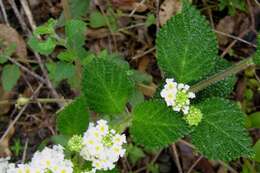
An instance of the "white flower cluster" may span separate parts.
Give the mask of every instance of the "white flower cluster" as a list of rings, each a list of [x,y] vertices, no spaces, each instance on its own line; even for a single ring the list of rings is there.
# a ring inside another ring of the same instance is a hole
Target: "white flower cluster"
[[[8,157],[6,158],[0,158],[0,173],[5,173],[8,167],[10,158]]]
[[[122,146],[126,143],[126,139],[125,135],[121,135],[117,133],[113,129],[109,129],[107,122],[107,121],[103,120],[99,120],[96,126],[92,123],[90,123],[88,130],[84,133],[83,140],[83,146],[80,152],[80,154],[85,160],[93,162],[92,163],[92,168],[93,166],[92,172],[95,172],[95,170],[112,170],[115,166],[115,164],[119,159],[121,157],[125,154],[125,150]]]
[[[13,164],[9,164],[9,166],[7,170],[7,173],[44,173],[48,172],[55,173],[72,173],[73,171],[73,165],[71,161],[64,158],[64,149],[61,145],[56,145],[52,147],[54,148],[47,148],[49,147],[44,148],[41,152],[36,152],[33,157],[31,162],[27,164],[20,164],[16,166]]]
[[[190,103],[190,99],[191,99],[195,98],[195,94],[193,92],[189,92],[189,90],[190,86],[185,84],[179,83],[174,82],[174,79],[166,79],[166,83],[160,94],[164,99],[166,102],[167,106],[171,106],[173,110],[179,112],[183,112],[184,114],[188,114],[189,110]]]

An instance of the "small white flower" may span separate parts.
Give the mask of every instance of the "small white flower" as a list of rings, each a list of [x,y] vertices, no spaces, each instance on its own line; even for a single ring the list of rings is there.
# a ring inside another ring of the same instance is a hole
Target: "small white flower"
[[[117,131],[114,130],[109,128],[107,121],[103,120],[99,120],[96,126],[95,127],[92,123],[84,134],[83,139],[83,146],[80,152],[80,154],[84,159],[92,162],[93,169],[96,170],[111,170],[115,167],[115,163],[117,162],[119,158],[123,156],[125,152],[125,150],[122,146],[126,143],[126,139],[125,135],[121,135],[115,132]]]
[[[190,86],[182,83],[177,83],[172,79],[166,79],[166,83],[160,94],[161,94],[161,97],[163,97],[167,105],[167,106],[171,106],[173,110],[178,112],[182,112],[186,115],[189,111],[190,99],[196,98],[194,93],[189,91]]]
[[[35,153],[30,164],[31,167],[38,168],[41,170],[49,170],[53,172],[51,173],[72,173],[73,171],[73,165],[71,161],[66,159],[65,160],[64,152],[64,148],[60,145],[56,145],[51,148],[45,147],[42,151],[38,152]]]
[[[8,157],[6,158],[0,158],[0,173],[5,173],[9,165],[9,162],[10,158]]]

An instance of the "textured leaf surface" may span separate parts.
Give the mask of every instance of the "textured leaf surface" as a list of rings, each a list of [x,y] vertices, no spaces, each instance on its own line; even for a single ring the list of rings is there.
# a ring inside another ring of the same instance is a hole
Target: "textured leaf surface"
[[[215,96],[216,97],[227,97],[230,95],[234,88],[235,82],[236,84],[236,79],[235,75],[232,75],[223,80],[220,81],[208,87],[197,94],[199,99],[204,99]],[[215,70],[207,76],[210,76],[222,71],[231,66],[231,63],[224,59],[219,57],[216,62]]]
[[[133,119],[132,126],[130,132],[134,139],[138,144],[142,144],[148,148],[159,148],[164,147],[176,141],[188,133],[189,131],[188,125],[184,121],[181,114],[178,114],[171,109],[166,106],[163,102],[158,100],[159,101],[150,101],[144,102],[135,107],[133,114]]]
[[[192,81],[196,81],[200,79],[206,75],[214,68],[216,55],[217,55],[217,44],[216,37],[209,26],[205,18],[198,13],[200,12],[187,3],[184,3],[183,12],[175,16],[166,23],[159,32],[156,41],[157,51],[157,55],[158,63],[160,67],[166,74],[168,76],[174,77],[178,82],[188,83]]]
[[[59,131],[64,135],[73,136],[71,135],[78,134],[83,134],[83,132],[85,132],[88,126],[89,120],[89,114],[86,108],[87,107],[86,105],[85,98],[81,96],[82,97],[79,97],[74,101],[68,105],[64,107],[61,111],[57,113],[57,126]]]
[[[83,91],[86,97],[88,105],[93,111],[103,113],[119,113],[123,111],[128,100],[133,90],[133,81],[129,80],[124,69],[121,68],[116,64],[104,59],[94,59],[90,64],[86,65],[84,73],[83,82]]]
[[[221,160],[230,161],[242,156],[249,156],[252,154],[251,143],[250,139],[244,128],[245,120],[245,115],[241,111],[236,104],[228,100],[223,99],[219,98],[212,98],[203,102],[199,106],[203,114],[203,119],[199,126],[195,128],[191,134],[192,138],[192,142],[203,155],[210,159],[217,160]]]

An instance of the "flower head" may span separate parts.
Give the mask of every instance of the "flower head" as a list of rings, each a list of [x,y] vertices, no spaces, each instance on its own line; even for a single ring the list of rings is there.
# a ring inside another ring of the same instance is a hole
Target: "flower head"
[[[173,110],[178,112],[182,112],[186,115],[189,111],[190,99],[195,98],[195,94],[194,93],[189,91],[190,86],[180,83],[179,84],[173,81],[175,80],[172,79],[166,79],[166,83],[160,94],[164,99],[166,102],[167,106],[171,106]]]
[[[10,158],[8,157],[6,158],[0,158],[0,173],[5,173],[8,167]]]
[[[72,137],[68,142],[68,147],[70,151],[72,151],[79,152],[83,146],[83,138],[81,136],[77,135],[73,135]]]
[[[92,162],[92,165],[95,170],[112,170],[115,166],[115,162],[117,162],[119,158],[123,156],[125,152],[125,150],[122,146],[126,143],[126,139],[125,135],[121,135],[117,133],[112,129],[109,129],[109,127],[107,121],[103,120],[99,120],[96,125],[96,126],[92,123],[90,123],[88,130],[84,133],[83,140],[83,146],[81,150],[80,154],[84,159]]]
[[[191,106],[188,114],[184,116],[185,121],[191,126],[196,126],[201,122],[203,115],[201,111],[199,111],[201,110],[193,106]]]

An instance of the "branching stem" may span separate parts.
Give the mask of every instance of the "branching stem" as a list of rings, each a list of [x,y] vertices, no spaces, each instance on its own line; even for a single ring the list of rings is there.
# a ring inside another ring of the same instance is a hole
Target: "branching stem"
[[[190,91],[195,92],[195,93],[200,91],[204,89],[213,84],[217,83],[217,82],[222,80],[231,75],[233,75],[247,68],[252,65],[254,65],[252,58],[248,58],[248,59],[243,60],[230,67],[225,70],[218,73],[206,79],[199,82],[191,87]]]

